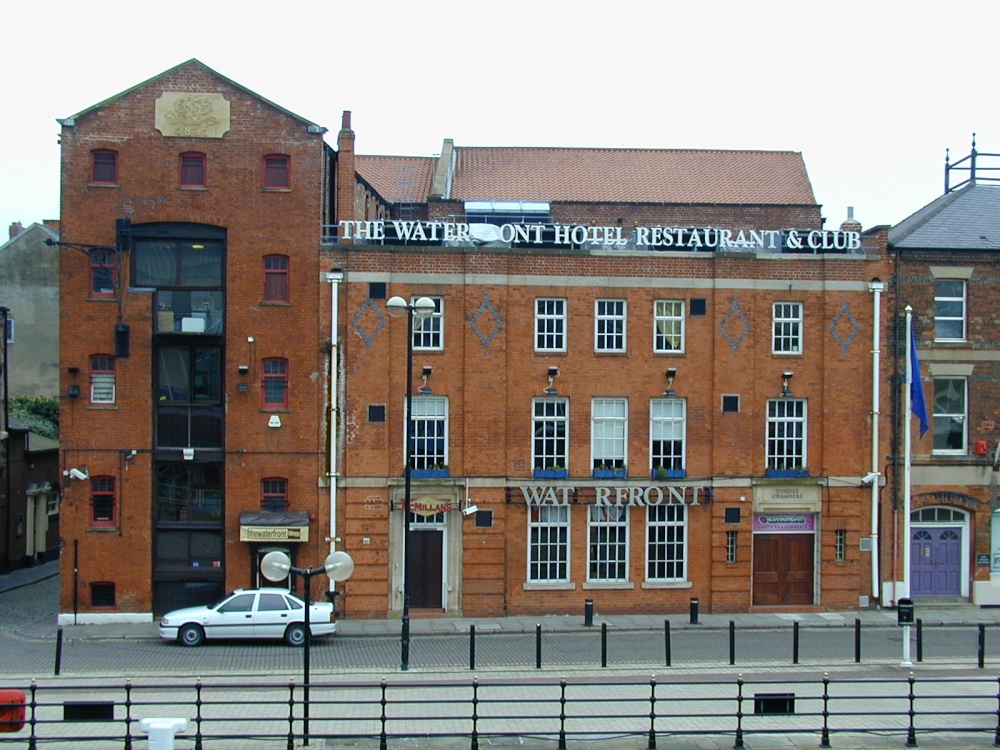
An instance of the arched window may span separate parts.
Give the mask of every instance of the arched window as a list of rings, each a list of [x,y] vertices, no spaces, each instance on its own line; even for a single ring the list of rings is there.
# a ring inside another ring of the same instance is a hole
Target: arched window
[[[180,160],[179,164],[180,172],[180,187],[206,187],[206,157],[204,153],[190,152],[180,154]]]
[[[268,302],[289,302],[289,258],[285,255],[266,255],[264,259],[264,288],[263,301]]]
[[[262,402],[265,407],[278,408],[288,408],[288,360],[281,358],[269,358],[263,360]]]
[[[110,476],[96,476],[91,478],[91,525],[95,527],[108,527],[115,526],[117,521],[117,510],[115,479]]]
[[[288,508],[287,480],[279,477],[270,477],[262,480],[262,497],[261,504],[262,510],[274,512],[282,512]]]

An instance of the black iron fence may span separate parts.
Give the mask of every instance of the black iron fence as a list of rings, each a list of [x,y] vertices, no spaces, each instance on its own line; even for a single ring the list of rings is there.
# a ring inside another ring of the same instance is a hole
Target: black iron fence
[[[26,701],[0,704],[0,745],[23,747],[131,748],[136,741],[145,741],[142,718],[183,717],[187,728],[174,739],[176,748],[234,747],[293,748],[298,743],[329,741],[391,748],[408,739],[451,738],[477,750],[481,743],[513,738],[547,741],[562,749],[571,741],[632,740],[652,749],[675,738],[711,737],[731,740],[734,749],[771,735],[805,737],[822,747],[917,746],[919,739],[938,734],[958,738],[956,747],[986,747],[1000,743],[1000,678],[897,677],[874,679],[837,678],[825,673],[820,678],[782,679],[735,677],[723,680],[689,678],[670,679],[487,679],[428,681],[312,682],[306,704],[302,684],[197,680],[183,684],[129,681],[109,686],[30,683],[22,689]]]

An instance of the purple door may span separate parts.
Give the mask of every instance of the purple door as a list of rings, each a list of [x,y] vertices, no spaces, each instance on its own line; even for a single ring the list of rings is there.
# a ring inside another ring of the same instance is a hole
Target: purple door
[[[911,540],[911,595],[916,596],[956,597],[961,595],[961,577],[960,572],[961,558],[961,528],[935,528],[913,529]]]

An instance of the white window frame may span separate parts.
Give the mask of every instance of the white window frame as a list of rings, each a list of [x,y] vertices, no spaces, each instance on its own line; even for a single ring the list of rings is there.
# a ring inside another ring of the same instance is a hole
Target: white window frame
[[[653,352],[658,353],[683,353],[685,349],[685,303],[681,300],[655,300],[653,314]]]
[[[116,400],[116,382],[117,362],[116,358],[105,355],[98,356],[105,356],[115,366],[111,371],[103,370],[96,371],[92,369],[90,373],[90,404],[114,404]]]
[[[662,466],[666,470],[686,470],[686,399],[678,398],[655,398],[650,400],[650,420],[649,449],[651,476],[656,476],[658,466],[663,465],[662,460],[664,456],[657,456],[654,447],[657,442],[674,442],[680,440],[680,456],[671,456],[670,466]]]
[[[535,398],[532,403],[532,466],[536,469],[548,469],[556,465],[568,470],[569,440],[569,408],[568,399],[559,397]],[[539,440],[561,444],[561,451],[537,451]],[[539,429],[547,430],[547,425],[554,427],[555,436],[538,435]]]
[[[629,509],[627,505],[603,505],[593,504],[588,506],[588,545],[587,578],[588,582],[608,583],[627,582],[629,566]]]
[[[969,448],[968,423],[968,381],[966,377],[948,376],[937,376],[933,378],[934,393],[932,422],[933,434],[933,455],[967,455]],[[957,447],[949,444],[952,435],[958,433],[961,438],[961,446]],[[944,388],[954,389],[957,383],[958,393],[945,393]],[[961,402],[958,409],[951,408],[951,404],[957,399]]]
[[[688,519],[687,506],[682,504],[666,503],[646,507],[646,564],[645,568],[646,582],[676,582],[687,581],[688,565],[688,557],[687,546],[688,542],[687,523]],[[672,566],[676,569],[671,571],[680,575],[667,575],[667,569]],[[656,575],[655,567],[664,567],[662,575]],[[653,537],[658,532],[662,533],[662,538]],[[678,528],[680,539],[677,540]],[[677,554],[678,549],[680,560]]]
[[[570,509],[569,505],[546,504],[528,505],[527,556],[526,578],[529,583],[564,583],[570,580],[571,527],[570,520]],[[549,552],[545,555],[538,554],[544,550]],[[555,552],[554,559],[551,552]]]
[[[803,303],[799,302],[779,301],[772,304],[772,353],[782,355],[792,355],[803,354]]]
[[[967,283],[964,279],[948,278],[934,280],[934,295],[935,310],[934,325],[934,341],[965,341],[967,337]],[[946,335],[949,331],[943,330],[947,327],[952,327],[957,323],[960,329],[957,336],[953,335]],[[956,295],[953,285],[959,285],[960,294]]]
[[[565,352],[567,347],[567,300],[563,298],[535,298],[534,329],[534,351]]]
[[[593,469],[627,469],[628,421],[628,403],[626,398],[593,398],[591,413],[591,452]]]
[[[439,296],[426,296],[434,302],[434,310],[429,316],[419,318],[415,315],[412,334],[413,349],[421,351],[439,351],[444,349],[444,298]],[[420,297],[412,297],[409,304],[413,306]]]
[[[807,458],[807,424],[808,416],[806,399],[779,398],[768,400],[766,432],[765,436],[766,466],[768,470],[783,470],[806,469],[808,465]]]
[[[413,464],[410,469],[421,470],[443,468],[448,465],[449,455],[449,402],[446,396],[421,396],[412,397],[413,411]],[[427,443],[426,429],[431,426],[439,427],[441,431],[440,439],[443,440],[443,452],[433,452],[421,448],[421,442]],[[406,449],[404,440],[404,461]],[[423,427],[424,437],[421,437]]]
[[[621,299],[602,298],[595,300],[595,316],[594,343],[595,351],[599,352],[624,353],[627,348],[627,300]]]

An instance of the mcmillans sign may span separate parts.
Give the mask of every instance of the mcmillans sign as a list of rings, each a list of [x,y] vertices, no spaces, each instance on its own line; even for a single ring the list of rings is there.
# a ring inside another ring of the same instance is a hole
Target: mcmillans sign
[[[636,227],[632,231],[619,226],[562,225],[558,224],[502,224],[438,222],[432,221],[343,221],[339,222],[340,238],[369,242],[437,242],[463,244],[498,242],[532,245],[594,245],[615,247],[638,246],[668,250],[738,251],[805,252],[829,251],[840,252],[859,252],[861,248],[860,233],[855,231],[722,229],[709,227]]]

